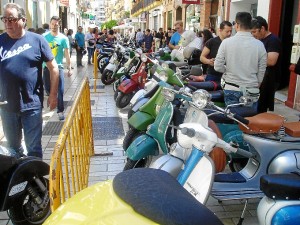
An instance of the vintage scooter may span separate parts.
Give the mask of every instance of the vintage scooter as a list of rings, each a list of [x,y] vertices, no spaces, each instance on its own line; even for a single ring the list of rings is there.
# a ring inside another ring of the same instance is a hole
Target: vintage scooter
[[[300,173],[294,172],[293,173],[283,174],[275,174],[265,175],[261,177],[260,183],[261,183],[260,187],[265,195],[261,200],[258,206],[257,212],[259,224],[264,225],[291,225],[298,224],[300,220]]]
[[[234,148],[238,149],[237,153],[241,154],[249,159],[247,165],[240,172],[228,173],[217,173],[214,177],[213,185],[210,194],[220,201],[238,199],[246,199],[244,210],[246,209],[248,200],[252,198],[262,198],[263,194],[259,187],[261,176],[267,174],[278,174],[290,172],[300,172],[298,165],[300,154],[300,141],[299,134],[300,122],[296,122],[284,123],[284,118],[278,115],[269,113],[263,113],[252,117],[244,118],[227,110],[223,109],[208,101],[208,106],[215,109],[217,113],[221,113],[238,122],[241,129],[244,133],[243,137],[245,141],[249,146],[250,152],[241,149],[234,144],[229,148],[219,146],[220,139],[215,145],[223,148],[226,152],[235,152]],[[205,123],[205,119],[201,118],[198,124],[192,122],[188,123],[184,123],[179,126],[178,137],[178,145],[172,148],[169,155],[162,156],[152,167],[165,170],[176,176],[181,168],[188,169],[189,159],[192,157],[189,149],[198,145],[203,147],[201,148],[206,150],[205,140],[211,140],[211,136],[196,132]],[[201,105],[207,105],[204,100],[206,95],[195,92],[192,98],[195,103],[195,99],[199,99],[197,105],[194,103],[194,106]],[[190,183],[191,190],[195,193],[203,194]],[[173,96],[174,90],[169,90]],[[208,117],[203,112],[202,117]],[[239,221],[243,220],[243,213]],[[199,114],[195,114],[199,119]]]
[[[122,108],[126,107],[129,103],[131,99],[137,91],[143,88],[144,88],[147,79],[148,73],[148,69],[150,69],[152,63],[151,56],[150,54],[146,55],[147,54],[142,54],[141,57],[142,62],[139,67],[136,73],[132,74],[130,78],[122,81],[118,88],[116,98],[116,105],[118,108]]]
[[[118,44],[117,44],[115,48],[115,50],[109,61],[108,65],[105,68],[101,76],[101,80],[103,84],[108,85],[114,82],[114,81],[122,76],[122,73],[117,73],[122,66],[131,58],[133,57],[133,53],[131,49],[123,47],[122,45]]]
[[[138,167],[147,167],[150,165],[153,156],[157,156],[163,154],[168,154],[169,150],[170,140],[174,139],[174,136],[176,140],[176,134],[172,134],[172,132],[169,132],[169,128],[175,127],[171,123],[172,119],[176,128],[181,122],[181,121],[174,120],[173,116],[174,110],[174,106],[172,103],[175,98],[171,99],[163,92],[162,94],[165,100],[161,107],[161,108],[155,119],[155,120],[152,124],[148,126],[146,133],[139,133],[139,136],[135,137],[134,139],[127,149],[126,148],[127,161],[125,165],[124,170],[126,170]],[[215,149],[212,153],[212,157],[217,165],[217,171],[223,171],[225,167],[226,163],[226,156],[223,151],[219,149]],[[176,99],[181,99],[182,101],[191,102],[191,89],[185,87],[176,92]],[[162,82],[161,81],[160,85],[167,87],[171,90],[172,86]],[[197,124],[198,120],[202,118],[201,117],[193,117],[193,122]],[[187,106],[190,108],[190,105]],[[166,90],[165,88],[162,90]]]
[[[44,162],[39,158],[27,156],[20,157],[12,156],[6,148],[0,146],[0,160],[1,164],[0,169],[0,178],[1,182],[0,187],[0,211],[4,211],[8,210],[8,215],[14,225],[37,225],[42,224],[50,214],[50,202],[48,190],[48,179],[44,177],[49,174],[49,165]]]

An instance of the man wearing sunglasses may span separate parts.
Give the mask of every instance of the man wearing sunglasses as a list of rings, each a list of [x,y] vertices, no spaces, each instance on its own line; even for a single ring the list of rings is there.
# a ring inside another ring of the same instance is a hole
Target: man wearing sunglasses
[[[4,134],[7,140],[7,146],[13,155],[19,156],[23,156],[23,149],[21,145],[22,135],[22,127],[23,129],[26,148],[29,156],[43,157],[41,144],[42,130],[42,117],[43,99],[44,95],[43,91],[42,68],[43,61],[50,70],[51,88],[48,100],[48,105],[52,111],[57,105],[58,67],[47,41],[40,35],[25,30],[26,20],[25,10],[17,4],[13,3],[7,3],[3,8],[3,16],[0,20],[4,23],[6,32],[0,35],[0,102],[7,101],[7,104],[1,106],[0,110]]]

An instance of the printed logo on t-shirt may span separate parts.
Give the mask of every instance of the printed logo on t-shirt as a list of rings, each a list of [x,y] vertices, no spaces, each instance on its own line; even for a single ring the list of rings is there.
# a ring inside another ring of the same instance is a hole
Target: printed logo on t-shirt
[[[20,54],[21,53],[33,47],[28,44],[24,44],[23,46],[20,46],[16,49],[7,51],[6,49],[3,53],[3,47],[0,47],[0,53],[1,61],[4,61],[5,60],[13,57]]]
[[[52,42],[50,42],[49,45],[51,49],[52,53],[54,56],[55,58],[57,56],[58,52],[58,48],[60,45],[54,41]]]

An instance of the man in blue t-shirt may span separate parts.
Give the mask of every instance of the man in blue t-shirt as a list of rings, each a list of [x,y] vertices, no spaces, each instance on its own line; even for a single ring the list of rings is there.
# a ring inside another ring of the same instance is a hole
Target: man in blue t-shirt
[[[64,120],[64,104],[63,100],[64,88],[64,72],[63,59],[65,56],[66,60],[67,68],[68,72],[68,76],[72,75],[71,71],[71,67],[69,51],[69,41],[67,37],[63,34],[59,32],[59,26],[60,18],[57,16],[53,16],[50,20],[50,32],[43,34],[43,35],[48,42],[59,68],[59,79],[58,94],[57,96],[58,100],[57,111],[59,120]],[[48,94],[50,90],[50,75],[47,66],[44,69],[43,79],[45,88]]]
[[[22,138],[22,127],[24,131],[24,137],[28,155],[42,158],[42,147],[41,143],[42,131],[42,118],[43,96],[42,65],[45,61],[50,72],[51,86],[48,101],[48,105],[52,111],[57,105],[58,67],[50,48],[45,39],[40,35],[32,32],[28,32],[24,29],[26,22],[26,17],[24,9],[17,4],[13,3],[7,3],[3,8],[3,15],[1,19],[4,24],[6,32],[0,35],[0,101],[8,103],[1,106],[0,109],[4,134],[7,140],[7,146],[12,155],[19,157],[23,155],[23,149],[21,144]]]
[[[175,49],[179,49],[181,42],[181,36],[184,32],[183,26],[183,22],[181,21],[176,21],[174,25],[176,30],[176,31],[172,36],[168,46],[171,50]]]
[[[77,67],[81,67],[83,66],[82,62],[83,54],[82,52],[85,47],[85,36],[82,32],[83,28],[80,26],[79,25],[77,33],[75,35],[75,39],[77,46],[76,45],[77,61]]]

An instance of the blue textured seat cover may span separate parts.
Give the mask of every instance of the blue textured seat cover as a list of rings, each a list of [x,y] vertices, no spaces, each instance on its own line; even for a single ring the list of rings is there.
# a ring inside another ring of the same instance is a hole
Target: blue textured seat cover
[[[115,193],[127,203],[138,213],[160,224],[168,224],[173,225],[178,224],[191,225],[195,224],[202,225],[218,225],[222,223],[212,212],[199,202],[188,192],[170,175],[166,172],[161,170],[146,168],[137,168],[120,173],[113,179],[113,186]]]

